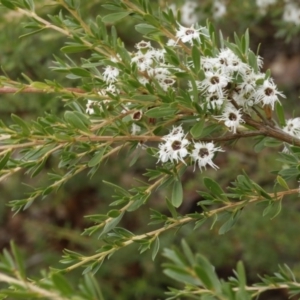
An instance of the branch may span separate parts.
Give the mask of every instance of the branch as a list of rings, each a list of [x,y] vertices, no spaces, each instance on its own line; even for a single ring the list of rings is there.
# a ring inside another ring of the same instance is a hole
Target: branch
[[[244,121],[249,125],[253,127],[259,131],[262,135],[274,138],[281,141],[286,142],[293,145],[300,146],[300,139],[285,132],[279,128],[274,126],[253,120],[249,115],[245,114],[243,116]]]
[[[68,300],[69,298],[62,297],[57,293],[51,292],[42,288],[41,288],[36,285],[26,281],[22,281],[6,275],[2,273],[0,273],[0,280],[1,282],[5,282],[12,285],[16,285],[38,294],[39,295],[43,297],[46,297],[50,299],[63,300]]]
[[[0,94],[23,93],[45,93],[45,90],[31,87],[22,88],[4,87],[0,87]],[[85,93],[87,92],[79,88],[66,87],[68,88],[62,88],[65,90],[76,93]],[[58,93],[59,91],[52,89],[54,90],[46,90],[46,92],[51,93]]]
[[[174,222],[156,230],[143,234],[134,236],[130,239],[124,242],[120,245],[115,245],[112,249],[102,252],[96,254],[91,256],[85,257],[81,257],[79,262],[65,269],[66,273],[67,272],[71,271],[92,261],[96,261],[100,262],[105,259],[105,257],[112,255],[116,251],[120,249],[128,246],[138,241],[148,238],[158,236],[162,233],[169,230],[186,224],[197,220],[196,218],[187,216],[180,219],[168,219]],[[208,218],[218,214],[224,211],[231,211],[235,209],[240,209],[248,204],[255,203],[266,199],[260,196],[256,196],[239,202],[232,202],[222,207],[201,213],[199,216],[203,216],[204,218]],[[299,193],[299,189],[292,189],[292,190],[275,193],[269,193],[270,197],[272,197],[274,201],[280,201],[285,195]]]

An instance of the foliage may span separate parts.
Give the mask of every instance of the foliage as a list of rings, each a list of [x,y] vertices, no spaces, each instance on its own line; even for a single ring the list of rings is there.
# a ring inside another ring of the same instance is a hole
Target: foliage
[[[220,235],[224,235],[243,219],[245,210],[254,205],[258,205],[262,215],[273,219],[279,214],[288,196],[300,193],[296,186],[299,175],[300,145],[300,118],[285,118],[283,93],[279,92],[269,70],[262,71],[262,58],[250,48],[250,35],[247,29],[243,35],[234,34],[232,42],[215,29],[212,22],[181,26],[181,12],[144,0],[126,1],[110,1],[101,6],[106,13],[89,18],[87,12],[95,4],[84,4],[75,0],[58,0],[51,2],[49,15],[41,1],[25,0],[1,0],[2,8],[20,16],[26,16],[24,37],[36,34],[59,40],[60,52],[54,54],[54,62],[50,63],[51,78],[43,68],[30,76],[22,73],[22,79],[12,79],[4,72],[0,79],[0,93],[16,93],[15,97],[21,97],[25,94],[46,95],[52,106],[59,100],[58,109],[39,113],[37,119],[25,118],[14,112],[10,120],[2,119],[0,125],[0,181],[22,172],[30,178],[28,192],[20,198],[10,201],[8,205],[16,215],[36,205],[36,199],[48,201],[64,186],[82,176],[92,179],[112,160],[125,163],[127,168],[134,166],[139,160],[147,159],[141,175],[129,189],[105,178],[104,184],[114,191],[113,201],[99,213],[93,211],[85,216],[88,224],[83,233],[82,246],[89,240],[96,246],[92,254],[82,251],[65,249],[59,266],[53,265],[50,271],[42,271],[37,279],[28,278],[22,257],[16,245],[11,242],[11,253],[5,249],[1,258],[0,280],[10,287],[1,289],[1,297],[60,299],[105,299],[95,277],[97,272],[132,244],[142,256],[150,250],[153,262],[160,252],[161,244],[165,246],[164,233],[171,231],[180,236],[180,229],[187,228],[191,231],[204,230],[217,230]],[[206,299],[251,299],[267,290],[286,289],[291,296],[299,294],[299,284],[290,268],[284,265],[272,276],[262,276],[260,283],[247,285],[243,264],[239,262],[233,276],[227,280],[219,279],[213,267],[205,257],[199,254],[193,255],[186,241],[182,241],[182,250],[165,248],[163,257],[172,262],[164,264],[164,274],[182,284],[184,288],[170,288],[168,294],[172,300],[180,297]],[[272,171],[273,190],[258,183],[243,169],[235,178],[230,177],[225,189],[216,179],[217,169],[230,169],[229,165],[216,161],[232,149],[232,144],[241,139],[253,142],[246,147],[252,147],[258,156],[270,149],[278,150],[276,170]],[[191,173],[202,180],[195,188],[198,197],[197,208],[186,213],[183,209],[187,195],[184,177]],[[133,49],[129,48],[118,35],[118,24],[129,24],[142,36]],[[150,221],[147,227],[134,231],[124,225],[123,220],[146,209]],[[76,279],[77,289],[69,282],[68,275],[81,268],[82,277]],[[165,201],[159,205],[152,203],[157,193],[162,193]],[[122,155],[132,158],[122,160]],[[55,100],[53,94],[60,95]]]

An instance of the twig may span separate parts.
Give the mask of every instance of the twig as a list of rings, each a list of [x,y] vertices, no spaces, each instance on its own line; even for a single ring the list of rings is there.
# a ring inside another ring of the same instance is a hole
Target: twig
[[[49,291],[39,287],[29,282],[25,281],[23,281],[13,278],[2,273],[0,273],[0,280],[1,282],[5,282],[12,285],[16,285],[21,287],[38,294],[39,295],[43,297],[46,297],[50,299],[63,300],[67,300],[67,298],[63,297],[61,297],[58,293],[52,292]]]
[[[22,93],[45,93],[45,90],[31,87],[20,88],[8,87],[0,87],[0,94]],[[87,92],[79,88],[66,87],[68,88],[62,88],[65,90],[76,93],[85,93]],[[57,93],[61,91],[53,90],[48,90],[47,88],[46,92],[49,93]]]

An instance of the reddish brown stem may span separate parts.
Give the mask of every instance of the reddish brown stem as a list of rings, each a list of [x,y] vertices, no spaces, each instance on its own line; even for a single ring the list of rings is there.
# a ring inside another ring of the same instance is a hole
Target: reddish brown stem
[[[45,90],[31,87],[22,88],[6,87],[0,87],[0,94],[20,93],[45,93]],[[70,92],[79,93],[83,93],[87,92],[79,88],[74,88],[69,87],[63,89],[66,90]],[[60,91],[50,90],[46,90],[47,93],[55,93]]]

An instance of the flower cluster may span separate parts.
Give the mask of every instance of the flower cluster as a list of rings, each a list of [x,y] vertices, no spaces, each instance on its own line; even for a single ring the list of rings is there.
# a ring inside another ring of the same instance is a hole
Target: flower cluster
[[[276,3],[278,1],[276,0],[256,0],[256,4],[259,9],[259,12],[262,14],[266,14],[267,10],[268,7]]]
[[[198,21],[198,16],[195,12],[198,6],[198,4],[194,1],[188,0],[183,3],[183,5],[179,8],[181,15],[181,21],[184,25],[189,26],[190,26]],[[177,8],[176,4],[172,3],[169,7],[173,12],[174,15],[177,15]]]
[[[109,94],[115,95],[119,94],[119,90],[115,84],[120,73],[119,69],[115,66],[109,65],[104,68],[102,75],[104,83],[105,81],[105,86],[98,92],[99,96],[106,96],[109,98]],[[86,113],[90,114],[94,114],[95,112],[94,107],[97,106],[102,110],[101,104],[102,102],[102,105],[106,105],[111,101],[108,99],[105,99],[101,101],[95,101],[88,99],[88,101],[86,105]],[[112,57],[111,56],[111,60],[112,64],[116,64],[118,58]]]
[[[257,72],[250,66],[242,61],[232,50],[226,48],[221,50],[217,56],[213,57],[201,57],[201,67],[204,71],[205,77],[202,81],[197,81],[196,84],[201,96],[202,102],[198,103],[203,107],[205,106],[210,109],[215,118],[221,121],[234,133],[236,133],[237,127],[244,122],[242,115],[242,110],[246,112],[255,104],[259,104],[263,106],[269,105],[273,110],[276,102],[279,102],[278,96],[285,97],[282,93],[278,91],[276,86],[271,78],[266,78],[264,74]],[[262,60],[258,56],[257,61],[258,68],[262,67]],[[189,86],[192,91],[192,84],[190,81]],[[190,66],[194,67],[193,62]],[[216,115],[217,112],[221,115]]]
[[[174,66],[165,62],[165,49],[157,49],[153,47],[150,42],[142,41],[135,45],[138,51],[134,53],[131,60],[131,64],[136,64],[139,71],[140,75],[138,79],[141,84],[145,85],[148,83],[154,84],[157,83],[161,87],[163,91],[166,91],[173,86],[176,82],[171,73],[169,69],[175,69]]]
[[[138,75],[137,79],[141,85],[151,85],[153,89],[160,93],[171,91],[177,95],[182,85],[177,85],[176,74],[186,72],[190,69],[192,73],[197,68],[202,70],[203,79],[194,81],[184,79],[189,87],[187,91],[193,101],[200,105],[213,120],[221,122],[234,134],[238,133],[238,128],[244,124],[243,113],[250,113],[253,105],[268,106],[274,108],[279,96],[284,97],[278,90],[272,79],[259,71],[262,66],[262,59],[257,57],[253,68],[229,48],[223,48],[213,56],[201,55],[200,65],[195,67],[194,60],[183,61],[175,66],[171,63],[165,48],[154,48],[149,41],[142,40],[134,46],[137,50],[131,53],[130,64],[136,67]],[[181,127],[176,127],[167,135],[163,137],[164,143],[159,145],[159,161],[165,162],[169,161],[182,162],[189,156],[201,169],[207,165],[217,168],[211,160],[216,151],[222,151],[212,143],[192,143],[188,141]],[[100,110],[109,103],[109,96],[119,94],[118,86],[122,86],[122,73],[118,68],[118,58],[111,58],[111,65],[105,67],[102,71],[102,76],[104,87],[99,94],[102,98],[102,102],[96,102],[92,100],[88,100],[86,112],[92,114],[96,105],[100,105]],[[175,33],[173,38],[175,53],[178,49],[180,43],[199,44],[209,38],[208,30],[193,24],[188,28],[178,24],[178,28]],[[122,102],[117,108],[121,114],[132,110],[130,123],[132,135],[136,135],[141,129],[139,123],[146,108],[137,107],[129,102]],[[198,98],[194,99],[196,94]]]
[[[297,26],[299,26],[300,24],[300,8],[299,4],[297,5],[294,3],[290,1],[286,1],[284,8],[283,17],[283,21],[287,22],[288,23],[293,23]]]
[[[216,147],[213,142],[206,143],[204,142],[195,142],[191,143],[187,138],[182,126],[174,127],[169,134],[163,137],[164,143],[159,144],[159,149],[158,153],[159,157],[158,163],[160,161],[164,163],[168,161],[178,163],[178,161],[185,163],[185,158],[189,156],[194,163],[196,168],[197,164],[201,171],[203,167],[205,170],[207,165],[208,165],[215,169],[218,169],[218,166],[214,164],[212,160],[215,156],[215,152],[219,151],[223,151],[220,147]]]

